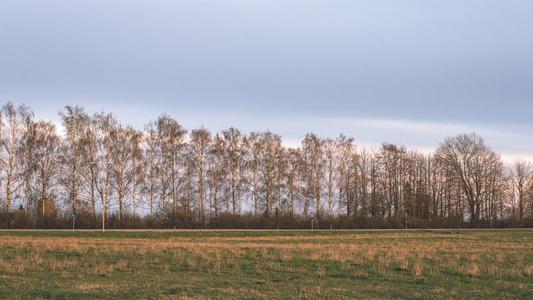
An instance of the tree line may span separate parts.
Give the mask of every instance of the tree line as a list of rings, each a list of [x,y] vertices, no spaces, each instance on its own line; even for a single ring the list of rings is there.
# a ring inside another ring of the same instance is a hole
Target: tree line
[[[62,124],[61,132],[51,121],[36,120],[29,107],[8,102],[0,110],[0,228],[66,228],[74,221],[79,228],[306,228],[311,226],[325,228],[503,227],[533,225],[533,166],[522,160],[509,165],[476,134],[465,134],[445,139],[433,153],[423,153],[398,145],[385,143],[375,148],[358,147],[351,136],[340,135],[337,139],[321,138],[311,132],[294,148],[284,146],[279,135],[269,132],[255,132],[244,134],[234,127],[215,134],[202,127],[189,132],[170,116],[163,115],[147,124],[143,130],[123,125],[110,113],[89,114],[80,106],[67,106],[59,113]]]

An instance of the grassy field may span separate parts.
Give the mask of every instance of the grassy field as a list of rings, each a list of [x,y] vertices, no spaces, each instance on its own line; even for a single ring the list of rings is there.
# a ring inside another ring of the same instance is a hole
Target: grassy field
[[[490,298],[533,298],[533,231],[451,231],[375,232],[222,232],[141,233],[109,232],[104,234],[95,232],[0,232],[0,299],[83,299],[130,298],[153,299],[195,298],[300,299],[331,298],[465,298],[469,299]]]

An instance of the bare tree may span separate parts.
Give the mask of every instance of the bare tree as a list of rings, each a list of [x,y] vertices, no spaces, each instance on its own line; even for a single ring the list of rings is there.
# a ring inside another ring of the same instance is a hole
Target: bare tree
[[[102,224],[102,230],[105,230],[105,225],[109,210],[112,187],[111,188],[112,180],[112,145],[111,132],[117,127],[118,123],[111,114],[99,113],[94,116],[92,122],[95,127],[97,144],[98,148],[96,157],[88,157],[90,165],[94,172],[91,176],[91,180],[97,180],[94,184],[100,196]]]
[[[200,224],[205,227],[206,221],[206,196],[205,198],[206,193],[207,171],[208,157],[211,140],[211,134],[205,129],[202,128],[191,131],[190,150],[191,161],[194,167],[195,184],[196,188],[197,200],[198,213]]]
[[[260,177],[261,155],[262,144],[259,133],[251,133],[246,140],[246,144],[248,148],[248,170],[247,168],[250,185],[250,192],[251,196],[254,215],[258,215],[260,210]]]
[[[533,179],[531,179],[530,182],[527,192],[527,201],[525,210],[527,211],[529,215],[528,216],[529,218],[533,218]]]
[[[345,209],[349,225],[351,222],[352,216],[356,210],[355,203],[355,196],[356,191],[354,189],[357,178],[356,152],[354,143],[352,138],[341,135],[337,140],[335,147],[335,151],[338,156],[338,163],[336,167],[338,175],[336,181],[339,192],[339,206]]]
[[[260,153],[259,168],[260,180],[262,195],[262,200],[264,208],[264,215],[268,217],[272,216],[274,208],[275,196],[277,189],[277,174],[279,171],[277,162],[282,154],[281,137],[269,132],[260,133],[260,146],[261,144]]]
[[[55,199],[57,198],[56,184],[59,176],[58,168],[59,162],[60,139],[56,132],[56,128],[53,123],[40,121],[35,124],[35,150],[34,154],[35,168],[35,180],[34,187],[37,197],[38,214],[45,220],[48,214],[55,213],[56,211]]]
[[[172,223],[175,225],[178,207],[178,190],[180,186],[180,172],[184,162],[180,158],[183,154],[185,144],[184,141],[186,135],[186,131],[182,127],[177,121],[167,116],[162,116],[156,121],[159,139],[161,161],[160,176],[161,199],[160,203],[167,216],[170,208]],[[187,212],[191,209],[185,202],[185,211]],[[168,206],[167,198],[170,194],[171,204]]]
[[[517,160],[514,164],[512,171],[512,179],[513,197],[516,202],[512,206],[513,211],[513,215],[518,217],[519,220],[522,221],[525,215],[528,195],[528,190],[533,184],[533,168],[531,163],[521,160]]]
[[[325,174],[326,192],[327,214],[328,218],[333,218],[333,213],[335,202],[335,194],[337,178],[337,174],[338,168],[337,169],[338,160],[337,145],[337,141],[330,139],[324,139],[323,142],[324,154]]]
[[[388,216],[399,215],[403,209],[401,201],[402,197],[402,189],[404,185],[404,170],[403,166],[405,158],[406,150],[404,147],[391,144],[383,144],[380,150],[379,157],[382,168],[381,169],[383,173],[382,175],[385,181],[386,198],[388,211]]]
[[[484,143],[482,138],[474,134],[464,134],[456,137],[446,139],[436,152],[436,156],[452,170],[456,180],[460,187],[466,199],[471,224],[475,225],[479,222],[485,202],[493,192],[491,188],[490,180],[499,176],[503,173],[503,165],[499,156],[488,147]]]
[[[245,156],[246,154],[245,141],[239,130],[231,128],[222,132],[224,139],[225,153],[228,172],[228,176],[227,178],[229,186],[229,190],[231,197],[232,213],[236,215],[241,206],[241,198],[244,191],[244,186],[246,182],[246,177],[244,176],[246,164]]]
[[[214,217],[218,217],[221,203],[221,192],[223,192],[224,183],[227,177],[226,164],[227,166],[225,151],[225,140],[217,134],[214,138],[209,150],[208,161],[208,174],[209,196],[210,209],[214,212]]]
[[[22,171],[21,174],[22,178],[24,206],[24,213],[28,216],[30,212],[30,205],[34,205],[34,202],[32,186],[34,184],[34,180],[36,164],[35,156],[37,135],[37,125],[30,117],[25,120],[25,127],[23,141],[22,140],[21,159],[20,163]]]
[[[138,166],[135,162],[138,158],[138,151],[140,139],[138,134],[133,128],[124,128],[117,126],[110,131],[110,150],[113,185],[117,195],[117,202],[119,210],[118,219],[120,225],[123,219],[127,202],[131,202],[130,204],[133,208],[135,204],[133,202],[135,198],[134,193],[137,182]]]
[[[294,216],[296,209],[296,205],[299,205],[301,200],[302,194],[302,182],[303,164],[303,160],[301,152],[299,149],[289,149],[287,156],[286,187],[287,185],[287,211],[290,216]]]
[[[364,150],[359,153],[351,156],[356,159],[356,170],[358,170],[360,181],[359,188],[360,186],[361,210],[360,215],[364,218],[368,217],[369,209],[369,191],[370,189],[369,184],[370,182],[369,175],[371,171],[370,168],[372,158],[370,152]],[[344,155],[341,155],[341,159],[343,159]]]
[[[161,166],[161,158],[159,150],[159,143],[157,131],[154,124],[150,123],[145,129],[144,142],[144,153],[143,168],[144,174],[143,178],[144,189],[148,199],[149,212],[151,217],[154,218],[154,206],[155,208],[157,194],[160,193],[160,188],[158,180]]]
[[[313,134],[307,134],[302,143],[302,151],[305,169],[307,188],[307,195],[309,199],[308,202],[315,202],[315,212],[316,218],[320,221],[322,213],[322,190],[324,170],[323,143],[320,138]],[[303,215],[307,215],[306,211]]]
[[[101,171],[101,161],[100,152],[102,139],[99,138],[97,128],[97,122],[92,119],[87,122],[87,126],[83,128],[81,140],[82,148],[82,154],[84,158],[82,162],[82,166],[85,170],[81,173],[84,179],[84,187],[89,196],[89,201],[91,208],[93,217],[96,222],[97,218],[97,213],[98,191],[99,178]]]
[[[66,106],[64,112],[60,113],[65,131],[65,136],[62,144],[60,157],[62,169],[60,182],[66,195],[67,202],[70,207],[73,214],[80,212],[84,207],[80,193],[83,177],[82,175],[83,171],[82,167],[84,159],[83,154],[83,131],[88,125],[87,120],[89,119],[82,107],[74,106],[76,107]]]
[[[131,153],[131,173],[128,175],[131,176],[132,186],[131,198],[132,198],[131,208],[132,220],[134,227],[137,214],[137,209],[139,205],[138,201],[141,197],[141,190],[143,179],[143,167],[144,155],[141,144],[142,144],[143,136],[142,132],[136,130],[132,128],[130,128],[128,145],[130,149],[129,150]]]
[[[24,171],[30,171],[31,167],[29,162],[23,166],[19,163],[24,160],[25,141],[26,127],[32,115],[31,111],[25,105],[15,106],[13,103],[9,102],[2,107],[0,114],[0,144],[1,148],[0,157],[0,168],[4,182],[5,200],[5,210],[10,213],[15,196],[21,185],[23,180]]]

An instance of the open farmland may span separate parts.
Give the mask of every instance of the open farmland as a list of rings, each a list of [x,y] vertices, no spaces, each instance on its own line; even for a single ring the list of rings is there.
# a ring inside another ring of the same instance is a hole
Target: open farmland
[[[42,298],[46,299],[167,298],[265,298],[305,299],[324,298],[533,298],[533,231],[451,231],[447,231],[301,232],[288,231],[240,232],[116,232],[0,232],[0,299]]]

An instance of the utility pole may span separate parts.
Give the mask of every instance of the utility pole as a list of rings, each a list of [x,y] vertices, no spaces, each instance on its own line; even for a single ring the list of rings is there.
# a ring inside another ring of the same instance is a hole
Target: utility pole
[[[105,231],[105,219],[106,207],[105,196],[103,199],[102,217],[102,233],[106,232]]]
[[[408,227],[408,217],[407,210],[405,210],[405,228],[407,231]]]
[[[75,227],[76,213],[77,212],[73,211],[72,216],[72,229],[73,233],[75,231]]]

